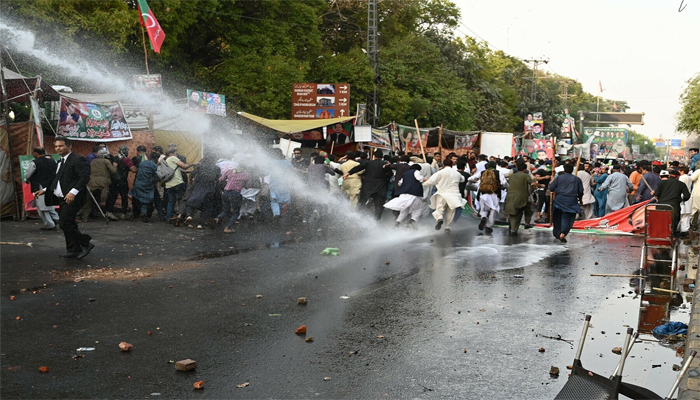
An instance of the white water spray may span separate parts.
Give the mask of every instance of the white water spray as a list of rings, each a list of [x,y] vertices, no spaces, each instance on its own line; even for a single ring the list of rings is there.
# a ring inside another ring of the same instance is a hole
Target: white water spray
[[[329,210],[330,224],[345,227],[349,230],[360,230],[371,233],[377,222],[369,216],[352,210],[347,199],[334,196],[329,192],[320,193],[311,188],[294,170],[275,168],[271,162],[270,149],[251,139],[260,132],[246,132],[242,135],[233,134],[234,127],[229,119],[188,111],[183,103],[176,103],[165,95],[157,96],[144,92],[135,90],[128,84],[130,76],[113,72],[98,62],[83,62],[79,53],[80,48],[73,51],[53,51],[38,44],[35,35],[31,32],[14,27],[0,20],[0,37],[10,51],[17,52],[31,56],[51,67],[91,83],[107,92],[119,92],[119,97],[123,100],[155,114],[160,121],[177,120],[176,124],[168,129],[205,135],[204,151],[215,151],[217,155],[232,159],[236,156],[245,159],[246,166],[257,169],[265,173],[283,177],[292,192],[292,202],[301,202],[306,207]],[[68,60],[65,54],[71,54]]]
[[[59,69],[69,76],[76,77],[89,81],[99,87],[114,91],[122,91],[128,89],[126,81],[120,77],[110,73],[96,63],[83,60],[90,58],[75,49],[61,47],[60,43],[51,50],[47,47],[40,47],[37,43],[35,35],[31,32],[20,29],[0,20],[0,39],[9,50],[31,56],[52,67]]]

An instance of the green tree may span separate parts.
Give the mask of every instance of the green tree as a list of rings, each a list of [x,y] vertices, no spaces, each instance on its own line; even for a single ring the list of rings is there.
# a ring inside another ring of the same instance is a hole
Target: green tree
[[[683,93],[680,98],[681,109],[677,116],[677,130],[690,135],[697,135],[700,131],[700,74],[696,74],[695,76],[687,81],[687,85]]]

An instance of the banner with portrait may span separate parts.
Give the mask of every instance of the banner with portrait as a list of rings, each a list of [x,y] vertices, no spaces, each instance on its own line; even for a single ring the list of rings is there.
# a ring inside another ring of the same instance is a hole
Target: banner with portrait
[[[160,74],[153,74],[149,75],[132,75],[132,83],[134,90],[142,92],[147,92],[157,94],[162,94],[162,78]]]
[[[611,159],[623,156],[628,138],[628,129],[624,128],[598,127],[583,128],[583,141],[590,144],[590,159],[603,158]]]
[[[534,150],[532,154],[531,153],[531,158],[544,160],[545,159],[552,159],[554,156],[553,141],[550,139],[532,139]]]
[[[132,134],[125,117],[123,108],[120,103],[109,105],[85,102],[61,96],[60,105],[60,111],[57,134],[65,136],[73,140],[86,141],[98,141],[103,142],[133,139]]]
[[[391,149],[391,145],[390,136],[387,128],[380,129],[372,128],[372,137],[371,144],[375,146]]]
[[[221,116],[226,116],[226,110],[225,95],[201,91],[196,91],[187,89],[188,110]]]
[[[419,154],[422,152],[419,136],[423,144],[423,148],[427,148],[428,132],[434,128],[424,128],[420,129],[420,136],[414,127],[399,125],[398,130],[398,134],[402,147],[406,153],[410,152],[414,154]]]
[[[455,136],[455,142],[454,149],[457,150],[463,149],[466,150],[472,150],[476,144],[479,137],[478,133],[473,135],[461,136]]]
[[[544,127],[543,116],[542,112],[532,112],[527,114],[524,123],[524,134],[531,134],[535,137],[544,135]]]

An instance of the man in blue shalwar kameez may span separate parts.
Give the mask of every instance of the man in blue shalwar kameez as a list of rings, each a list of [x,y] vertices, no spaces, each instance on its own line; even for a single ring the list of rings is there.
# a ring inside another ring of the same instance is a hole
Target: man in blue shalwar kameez
[[[553,202],[552,216],[553,228],[552,235],[563,243],[567,243],[566,236],[572,227],[576,217],[576,214],[582,212],[579,205],[582,200],[583,194],[583,185],[580,178],[572,174],[574,167],[572,164],[564,164],[564,173],[559,175],[549,184],[549,191],[555,195]]]

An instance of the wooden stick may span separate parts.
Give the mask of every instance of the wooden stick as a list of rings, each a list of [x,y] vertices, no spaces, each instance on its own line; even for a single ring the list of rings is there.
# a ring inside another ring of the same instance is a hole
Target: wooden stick
[[[590,274],[590,276],[603,277],[631,277],[645,279],[647,278],[644,276],[629,274]]]
[[[27,146],[26,155],[32,154],[33,139],[36,133],[35,120],[33,112],[33,107],[31,107],[31,101],[30,103],[30,107],[29,124]],[[34,90],[32,96],[36,101],[38,98],[40,85],[41,83],[41,77],[38,77],[36,81]],[[37,134],[37,140],[41,146],[40,141]]]
[[[427,163],[427,159],[426,158],[421,136],[417,119],[414,119],[414,121],[417,132],[419,138],[419,142],[422,154],[423,159],[425,163]]]
[[[335,141],[332,141],[332,143],[330,152],[331,156],[333,153]]]
[[[661,288],[653,287],[652,288],[652,289],[657,291],[671,293],[677,294],[681,292],[678,291],[670,290]]]
[[[145,60],[146,72],[147,75],[150,75],[149,71],[148,60],[147,50],[145,38],[145,32],[143,28],[143,26],[141,26],[142,35],[142,39],[143,43]]]
[[[581,160],[581,155],[579,155],[577,162],[575,166],[574,175],[576,175],[579,169]]]
[[[439,130],[439,143],[438,150],[442,158],[442,140],[443,128],[443,124],[441,124]]]

